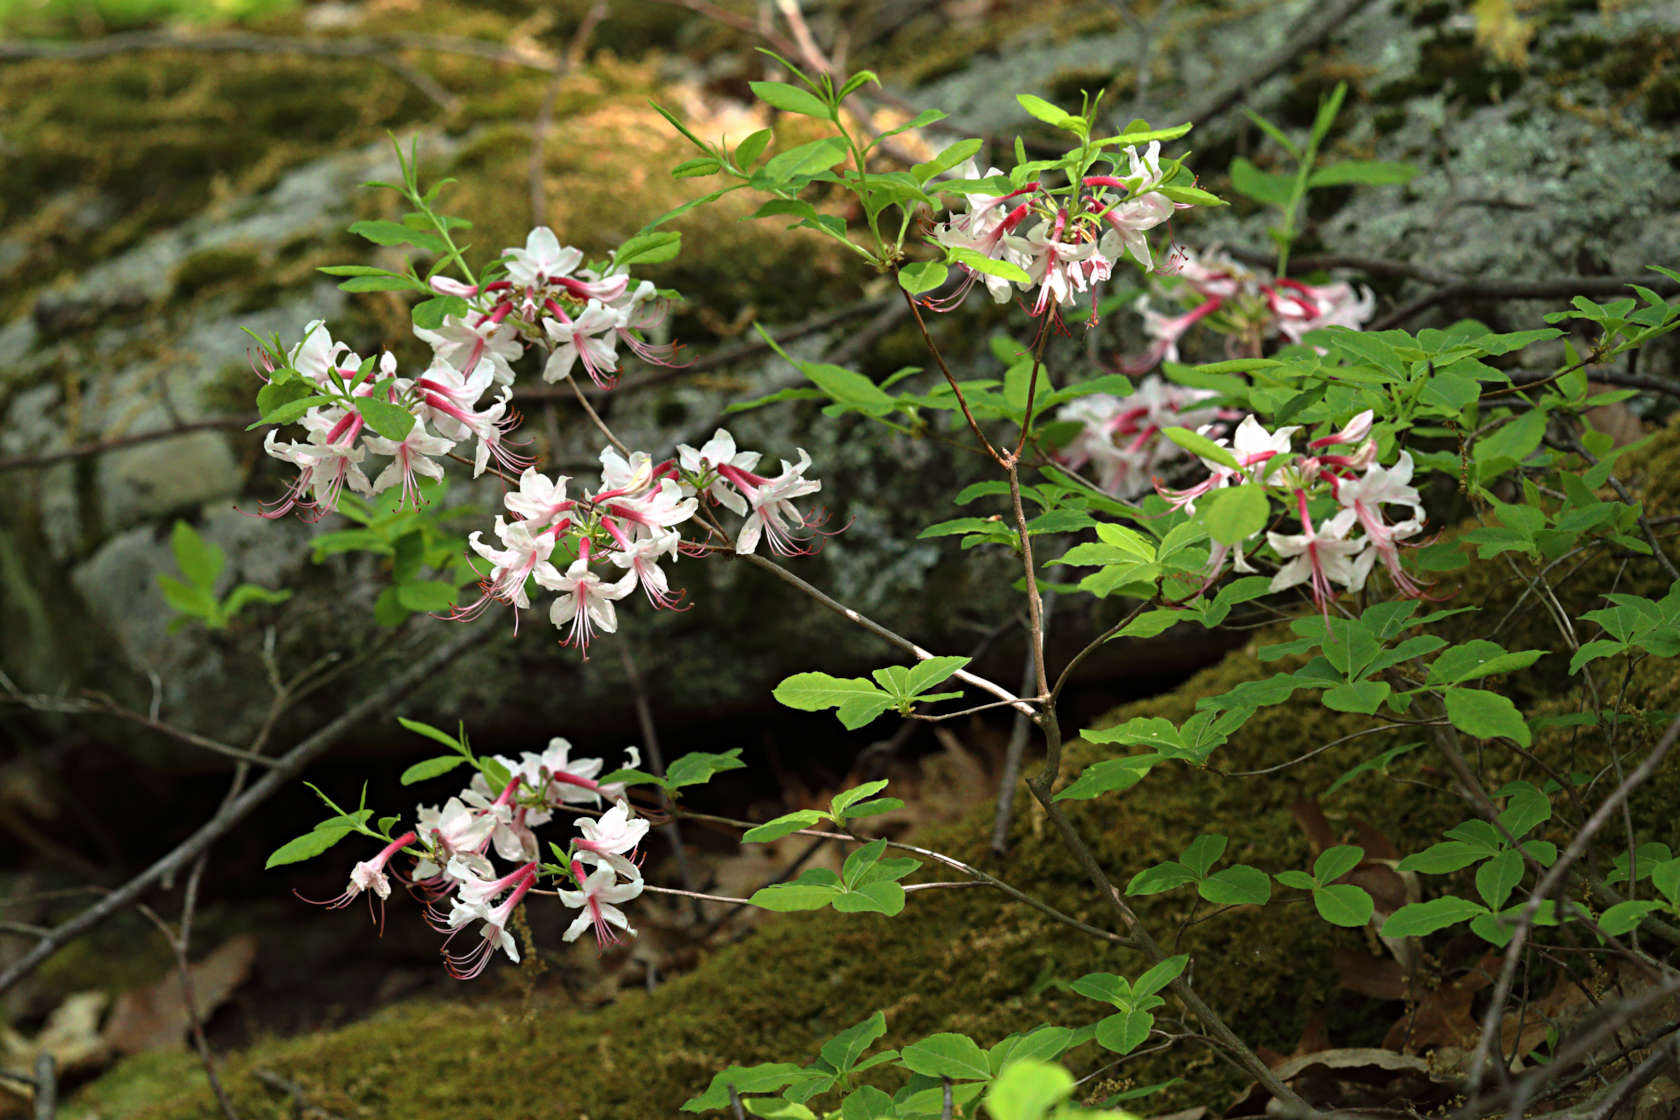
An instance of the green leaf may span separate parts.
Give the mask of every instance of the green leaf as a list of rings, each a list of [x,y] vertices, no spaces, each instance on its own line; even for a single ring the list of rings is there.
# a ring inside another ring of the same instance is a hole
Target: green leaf
[[[1305,872],[1297,870],[1286,870],[1275,873],[1273,877],[1282,885],[1290,888],[1309,891],[1316,889],[1318,885],[1313,876]]]
[[[745,768],[745,764],[739,760],[740,748],[735,748],[721,753],[703,752],[690,752],[674,760],[667,769],[665,783],[666,790],[674,790],[686,786],[706,783],[714,773]]]
[[[1525,747],[1531,744],[1530,731],[1512,701],[1504,696],[1484,690],[1449,688],[1444,693],[1446,710],[1449,719],[1456,728],[1476,738],[1488,738],[1507,737]]]
[[[1320,698],[1324,706],[1336,711],[1366,714],[1374,714],[1391,693],[1391,687],[1387,682],[1366,679],[1337,685],[1325,691]]]
[[[988,1052],[988,1060],[994,1074],[1001,1072],[1010,1062],[1025,1061],[1054,1060],[1073,1045],[1074,1032],[1066,1027],[1042,1026],[1024,1034],[1012,1035],[991,1047]]]
[[[1523,877],[1524,866],[1521,854],[1513,849],[1505,851],[1481,864],[1476,870],[1475,881],[1478,893],[1489,908],[1495,911],[1503,909],[1512,892]]]
[[[1332,924],[1345,927],[1360,927],[1367,923],[1374,912],[1374,904],[1371,897],[1364,889],[1352,884],[1336,884],[1313,890],[1313,899],[1317,910],[1321,917]]]
[[[944,283],[950,270],[942,262],[924,261],[907,264],[898,271],[898,280],[901,287],[907,292],[913,295],[936,289]]]
[[[1054,801],[1090,799],[1107,793],[1127,790],[1138,784],[1148,773],[1157,760],[1148,756],[1133,756],[1099,761],[1086,768],[1076,780],[1054,795]]]
[[[1266,873],[1249,865],[1235,865],[1214,873],[1198,883],[1198,893],[1206,900],[1217,905],[1265,904],[1271,897],[1270,878]]]
[[[1548,653],[1543,650],[1529,650],[1509,652],[1496,643],[1481,638],[1463,644],[1449,647],[1440,653],[1430,667],[1426,683],[1451,685],[1496,674],[1514,671],[1527,667]]]
[[[1168,958],[1160,962],[1147,971],[1132,984],[1133,996],[1139,998],[1152,995],[1162,990],[1179,977],[1187,966],[1189,959],[1188,955],[1180,954]]]
[[[389,291],[420,291],[430,293],[430,289],[421,281],[415,278],[397,274],[390,274],[382,276],[360,276],[344,280],[337,286],[340,290],[349,293],[359,293]]]
[[[825,119],[833,120],[833,110],[826,102],[805,90],[786,83],[762,81],[749,82],[749,87],[760,100],[780,110]]]
[[[1661,909],[1663,903],[1653,900],[1629,900],[1610,906],[1598,919],[1599,926],[1607,935],[1618,936],[1631,932],[1652,912]]]
[[[1204,834],[1199,836],[1182,852],[1180,857],[1184,866],[1189,867],[1198,878],[1206,876],[1211,868],[1223,855],[1228,845],[1228,838],[1219,834]]]
[[[1270,500],[1264,487],[1256,485],[1242,485],[1217,489],[1203,499],[1198,514],[1209,535],[1218,543],[1230,546],[1237,545],[1255,535],[1264,528],[1270,515]]]
[[[856,888],[842,893],[833,900],[833,907],[837,912],[846,913],[874,912],[894,917],[904,909],[906,895],[903,888],[898,882],[868,882]]]
[[[830,169],[848,158],[849,149],[845,141],[838,137],[827,137],[791,148],[771,158],[756,176],[773,183],[811,176]]]
[[[398,602],[410,612],[435,614],[449,610],[455,603],[457,589],[448,582],[433,580],[425,580],[399,584],[395,589]]]
[[[828,819],[826,815],[819,811],[810,809],[801,809],[784,815],[749,830],[742,835],[742,842],[756,843],[773,841]]]
[[[1476,903],[1454,896],[1444,896],[1433,900],[1405,905],[1388,918],[1381,930],[1383,937],[1400,937],[1425,936],[1465,921],[1476,915],[1486,913],[1486,908]]]
[[[676,231],[652,231],[638,234],[620,245],[614,255],[614,267],[621,269],[633,263],[650,264],[668,261],[680,255],[682,235]]]
[[[1233,189],[1244,196],[1266,205],[1281,207],[1287,206],[1293,196],[1294,176],[1262,170],[1248,160],[1240,156],[1233,159],[1230,169],[1231,184]]]
[[[1176,861],[1167,861],[1138,872],[1129,882],[1125,893],[1129,896],[1145,896],[1164,892],[1197,880],[1198,875],[1183,864]]]
[[[883,779],[870,782],[838,793],[831,800],[831,813],[836,817],[845,817],[847,809],[855,803],[879,792],[888,785],[888,781]]]
[[[1121,1011],[1104,1019],[1097,1024],[1096,1041],[1107,1050],[1122,1054],[1129,1053],[1146,1041],[1153,1024],[1153,1015],[1146,1011],[1133,1009]]]
[[[355,400],[356,408],[371,429],[381,437],[399,443],[407,438],[416,420],[407,410],[397,405],[369,397],[360,397]]]
[[[1432,846],[1425,851],[1407,856],[1399,862],[1398,869],[1402,871],[1415,871],[1425,874],[1450,874],[1489,856],[1491,852],[1477,845],[1460,841],[1443,841]]]
[[[1312,875],[1317,884],[1331,884],[1357,866],[1364,856],[1364,848],[1354,845],[1338,845],[1325,850],[1314,862]]]
[[[1089,973],[1073,981],[1069,986],[1074,992],[1088,998],[1113,1005],[1117,1007],[1132,1000],[1132,989],[1129,981],[1110,973]]]
[[[1196,187],[1167,184],[1155,188],[1162,194],[1175,203],[1206,206],[1221,206],[1228,205],[1225,201],[1212,193]]]
[[[886,797],[872,799],[852,804],[848,809],[845,816],[847,820],[855,820],[893,811],[904,807],[904,802],[896,798]]]
[[[750,170],[751,166],[763,152],[772,138],[772,130],[767,128],[756,131],[741,141],[733,154],[733,158],[738,167],[744,170]]]
[[[877,1010],[872,1016],[840,1033],[820,1047],[820,1056],[837,1071],[843,1073],[851,1069],[866,1050],[885,1033],[886,1028],[884,1014]]]
[[[400,784],[407,786],[439,776],[469,761],[464,755],[457,754],[431,758],[414,764],[405,769],[400,778]]]
[[[352,223],[348,231],[381,246],[409,244],[431,253],[442,253],[447,251],[447,245],[439,234],[412,229],[402,223],[386,220],[363,220]]]
[[[1651,868],[1650,878],[1654,888],[1667,898],[1671,904],[1680,907],[1680,859],[1670,859],[1657,864]]]
[[[424,723],[398,716],[397,721],[403,728],[446,746],[455,751],[465,754],[465,747],[461,740],[439,729]]]
[[[221,605],[221,613],[226,618],[230,618],[238,613],[246,606],[252,603],[278,604],[289,600],[293,591],[282,589],[270,589],[247,583],[238,586],[230,593]]]
[[[460,317],[466,316],[470,310],[465,300],[457,296],[447,295],[439,295],[418,304],[411,310],[411,318],[414,325],[423,329],[434,330],[440,328],[446,318],[452,315]]]
[[[809,1079],[809,1073],[801,1067],[788,1063],[767,1063],[751,1066],[731,1066],[714,1075],[706,1091],[686,1101],[681,1107],[682,1111],[695,1112],[728,1109],[730,1105],[729,1089],[733,1088],[737,1094],[761,1093],[777,1091],[795,1082]]]
[[[1075,117],[1046,100],[1030,94],[1017,94],[1016,99],[1023,109],[1032,117],[1058,128],[1082,134],[1086,131],[1085,123],[1081,118]]]
[[[314,830],[287,843],[272,853],[265,864],[265,870],[278,866],[307,860],[323,853],[335,845],[354,830],[350,823],[325,822]]]
[[[785,912],[821,909],[831,904],[841,895],[843,888],[840,878],[832,871],[821,868],[806,869],[794,882],[773,885],[757,890],[748,901],[753,905],[770,911]]]
[[[1356,160],[1337,163],[1318,167],[1310,174],[1307,183],[1309,189],[1331,186],[1352,185],[1370,185],[1375,186],[1405,184],[1417,175],[1417,169],[1410,164],[1390,162]]]
[[[960,264],[976,272],[1005,279],[1017,284],[1026,285],[1031,283],[1031,278],[1021,267],[1009,261],[988,257],[974,250],[960,247],[948,248],[948,257],[952,262]]]
[[[1235,470],[1241,469],[1238,462],[1230,450],[1195,432],[1181,427],[1168,427],[1163,429],[1161,434],[1177,445],[1190,453],[1210,462]]]
[[[931,160],[914,165],[911,169],[911,175],[917,182],[925,184],[937,175],[959,165],[979,152],[983,143],[976,137],[955,142],[944,149]]]
[[[971,659],[959,656],[939,656],[920,661],[910,668],[905,690],[912,696],[924,693],[967,666]]]
[[[856,409],[872,416],[885,416],[896,408],[896,400],[862,374],[831,364],[807,362],[797,362],[798,366],[808,379],[837,403]]]
[[[833,707],[838,708],[841,721],[849,729],[855,729],[869,722],[894,704],[893,697],[870,682],[859,678],[838,678],[819,672],[806,672],[786,678],[772,692],[776,700],[786,706],[805,711],[818,711]]]
[[[247,426],[246,431],[266,426],[277,426],[290,423],[300,418],[312,408],[325,404],[334,404],[334,398],[327,395],[310,395],[300,398],[290,399],[263,414],[260,419]]]
[[[953,1080],[974,1080],[991,1078],[990,1064],[984,1051],[968,1036],[955,1033],[938,1033],[903,1048],[900,1053],[901,1062],[913,1072],[936,1078],[947,1077]]]
[[[989,1087],[985,1098],[986,1110],[992,1120],[1042,1120],[1059,1104],[1071,1095],[1075,1086],[1073,1075],[1060,1065],[1031,1059],[1022,1059],[1008,1063]]]
[[[898,1114],[890,1096],[876,1087],[866,1085],[847,1096],[842,1103],[839,1115],[841,1120],[897,1120]]]
[[[718,173],[722,168],[721,162],[714,156],[698,156],[683,161],[672,168],[670,172],[673,179],[680,179],[709,176]]]
[[[186,522],[177,520],[171,534],[171,548],[177,564],[189,583],[209,592],[225,565],[225,553],[219,546],[207,541]]]
[[[1534,407],[1496,430],[1486,438],[1477,441],[1473,450],[1473,461],[1479,465],[1485,464],[1504,469],[1506,464],[1520,462],[1538,447],[1545,434],[1548,417],[1543,409]]]
[[[885,838],[878,838],[856,849],[847,856],[843,864],[841,873],[844,883],[849,886],[865,881],[865,873],[880,860],[885,850],[886,842]]]

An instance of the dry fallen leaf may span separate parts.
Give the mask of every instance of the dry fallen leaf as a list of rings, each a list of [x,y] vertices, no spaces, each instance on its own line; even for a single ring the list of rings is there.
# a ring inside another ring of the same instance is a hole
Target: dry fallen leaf
[[[110,998],[104,991],[85,991],[70,995],[50,1014],[38,1035],[31,1040],[7,1029],[0,1037],[0,1052],[4,1053],[4,1064],[10,1068],[32,1069],[38,1055],[44,1052],[51,1054],[59,1071],[91,1067],[104,1061],[109,1055],[109,1050],[97,1027]]]
[[[174,1046],[184,1042],[190,1023],[178,972],[172,970],[151,985],[121,994],[103,1034],[106,1042],[119,1053],[128,1054]],[[197,1010],[206,1018],[247,978],[257,952],[257,938],[247,933],[230,939],[202,960],[188,968]]]

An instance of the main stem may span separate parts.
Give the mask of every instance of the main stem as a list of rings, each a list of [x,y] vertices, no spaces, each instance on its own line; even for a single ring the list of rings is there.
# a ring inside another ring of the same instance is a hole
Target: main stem
[[[1046,740],[1045,764],[1027,786],[1091,882],[1117,915],[1126,934],[1156,964],[1170,956],[1150,934],[1110,880],[1070,818],[1051,794],[1061,768],[1062,739],[1045,667],[1041,605],[1028,525],[1021,499],[1018,462],[1011,456],[1004,460],[1027,591],[1031,647],[1037,691],[1038,721]],[[1182,977],[1172,981],[1171,990],[1206,1028],[1274,1097],[1285,1104],[1294,1115],[1316,1115],[1316,1110],[1280,1080]]]

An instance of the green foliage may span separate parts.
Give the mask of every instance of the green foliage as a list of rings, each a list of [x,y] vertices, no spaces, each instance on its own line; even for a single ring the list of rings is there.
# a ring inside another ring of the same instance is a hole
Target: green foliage
[[[900,881],[920,867],[920,861],[909,858],[882,859],[888,841],[879,838],[856,849],[845,859],[840,875],[821,867],[806,869],[795,881],[761,888],[749,899],[753,905],[772,911],[816,910],[831,906],[839,913],[879,913],[891,917],[903,910],[906,894]]]
[[[452,523],[479,515],[474,506],[444,506],[447,480],[420,482],[417,505],[405,509],[401,487],[393,487],[369,500],[348,494],[341,496],[339,512],[359,528],[327,531],[312,540],[314,562],[321,563],[332,556],[358,551],[385,558],[389,564],[390,581],[375,601],[374,618],[381,626],[394,627],[416,613],[447,613],[457,602],[460,588],[477,581],[478,575],[462,550],[459,535],[445,528]]]
[[[184,580],[161,573],[157,574],[157,583],[165,599],[179,615],[170,621],[170,631],[177,630],[195,620],[211,630],[226,630],[235,616],[247,606],[256,603],[279,604],[290,598],[291,590],[275,590],[248,583],[237,585],[224,598],[215,595],[215,586],[226,565],[226,554],[220,547],[206,540],[186,522],[177,520],[171,534],[171,550]]]
[[[777,701],[789,707],[804,711],[819,711],[834,707],[841,724],[851,731],[864,726],[891,708],[907,717],[918,703],[930,703],[960,697],[961,691],[935,693],[930,690],[967,665],[969,658],[947,656],[924,659],[911,667],[892,666],[872,671],[873,682],[859,678],[837,678],[821,672],[799,673],[785,679],[773,690]]]

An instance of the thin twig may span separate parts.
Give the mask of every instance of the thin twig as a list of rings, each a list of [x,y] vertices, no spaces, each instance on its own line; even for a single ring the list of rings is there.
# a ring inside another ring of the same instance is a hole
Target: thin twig
[[[1638,786],[1651,776],[1680,738],[1680,718],[1675,718],[1646,757],[1595,810],[1535,888],[1517,920],[1481,1029],[1477,1045],[1469,1066],[1468,1083],[1479,1088],[1496,1041],[1505,1003],[1509,996],[1518,960],[1541,904],[1556,893],[1570,867],[1581,855],[1590,841]]]
[[[0,690],[8,701],[36,711],[63,714],[108,714],[132,722],[180,741],[242,762],[266,767],[275,765],[272,759],[151,718],[146,715],[123,707],[106,697],[92,697],[84,699],[64,698],[22,693],[4,673],[0,670]]]
[[[111,451],[200,431],[242,431],[249,423],[249,418],[222,417],[192,422],[160,430],[96,441],[53,452],[16,455],[0,459],[0,473],[24,469],[42,469],[59,463],[97,456]]]
[[[1034,722],[1027,714],[1017,710],[1012,721],[1010,738],[1007,744],[999,784],[990,844],[992,850],[1000,856],[1007,854],[1009,833],[1021,764]],[[1029,646],[1024,656],[1019,691],[1024,694],[1032,689],[1035,669],[1033,653]],[[1045,595],[1045,609],[1047,617],[1054,612],[1055,591]],[[1053,690],[1051,704],[1055,694]]]
[[[306,765],[330,749],[361,722],[430,679],[432,674],[493,634],[491,626],[474,626],[417,658],[376,689],[279,758],[267,774],[174,849],[94,905],[56,927],[31,950],[0,973],[0,994],[6,991],[38,967],[61,946],[136,901],[155,882],[175,873],[247,817],[251,812],[293,779]]]
[[[186,944],[152,908],[143,903],[136,903],[136,909],[156,926],[167,942],[174,958],[183,998],[183,1005],[188,1017],[190,1033],[214,1096],[227,1120],[239,1120],[217,1072],[214,1058],[203,1030],[202,1017],[191,976]]]
[[[658,777],[665,778],[665,764],[647,690],[637,664],[627,643],[620,643],[621,660],[631,689],[638,722],[652,771]],[[693,897],[697,884],[688,860],[679,825],[672,815],[667,823],[659,826],[659,830],[666,838],[672,849],[679,876],[688,894]],[[703,909],[696,903],[692,909],[694,919],[698,923],[704,919]],[[668,815],[671,807],[670,796],[662,790],[661,802]]]
[[[731,553],[736,557],[754,566],[770,572],[796,588],[820,604],[887,642],[910,653],[919,661],[929,660],[935,655],[917,644],[833,599],[802,578],[773,562],[755,554]],[[955,672],[953,677],[1012,704],[1017,710],[1035,714],[1031,704],[989,680],[963,669]]]
[[[571,388],[576,399],[593,424],[614,447],[627,458],[631,455],[629,448],[617,438],[592,406],[573,378],[567,376],[566,381]]]

